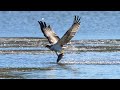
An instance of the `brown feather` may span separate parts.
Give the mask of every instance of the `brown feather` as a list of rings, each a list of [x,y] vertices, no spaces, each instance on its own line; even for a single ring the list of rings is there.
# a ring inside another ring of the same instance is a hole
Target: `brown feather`
[[[47,38],[50,44],[53,44],[58,43],[56,42],[60,39],[52,29],[49,24],[48,27],[45,22],[39,21],[38,22],[40,25],[41,30],[46,38]]]
[[[75,16],[73,23],[69,30],[65,33],[61,39],[59,39],[57,43],[62,46],[68,43],[74,36],[78,30],[80,26],[80,18],[77,16]]]

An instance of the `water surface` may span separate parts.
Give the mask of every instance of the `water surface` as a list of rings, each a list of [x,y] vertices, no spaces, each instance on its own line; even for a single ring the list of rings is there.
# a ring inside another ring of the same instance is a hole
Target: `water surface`
[[[120,79],[120,67],[119,69],[120,63],[120,34],[119,36],[120,30],[120,11],[0,11],[0,78],[3,79],[59,79]],[[71,42],[66,45],[65,54],[62,60],[57,65],[56,61],[57,57],[55,53],[44,47],[48,42],[44,37],[39,27],[38,20],[42,20],[47,22],[48,25],[49,23],[60,38],[69,28],[72,24],[75,15],[81,16],[81,26],[79,30],[74,37]]]

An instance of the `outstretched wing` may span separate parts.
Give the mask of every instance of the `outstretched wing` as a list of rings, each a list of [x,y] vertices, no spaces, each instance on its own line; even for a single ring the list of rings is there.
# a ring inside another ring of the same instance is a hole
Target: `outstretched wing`
[[[50,44],[53,44],[58,43],[56,42],[60,39],[55,33],[50,26],[50,25],[47,26],[45,22],[39,21],[38,22],[40,25],[41,30],[46,38],[47,38]]]
[[[72,36],[73,38],[75,34],[78,30],[80,26],[80,20],[79,16],[75,16],[72,26],[70,28],[63,36],[57,43],[62,46],[68,43],[72,38]]]

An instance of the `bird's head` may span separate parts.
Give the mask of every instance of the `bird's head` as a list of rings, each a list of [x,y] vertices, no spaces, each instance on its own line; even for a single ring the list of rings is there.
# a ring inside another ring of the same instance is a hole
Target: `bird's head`
[[[46,45],[45,47],[50,49],[51,45]]]

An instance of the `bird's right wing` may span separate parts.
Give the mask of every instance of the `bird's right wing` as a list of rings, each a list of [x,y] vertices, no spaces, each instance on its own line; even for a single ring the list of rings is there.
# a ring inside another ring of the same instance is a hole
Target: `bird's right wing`
[[[58,43],[56,42],[60,39],[55,33],[50,26],[51,25],[47,26],[45,22],[39,21],[38,22],[40,25],[41,30],[46,38],[47,38],[50,44],[53,44]]]
[[[75,16],[74,20],[72,25],[68,30],[63,36],[57,43],[62,46],[68,43],[74,36],[78,30],[80,26],[80,18],[77,16]]]

